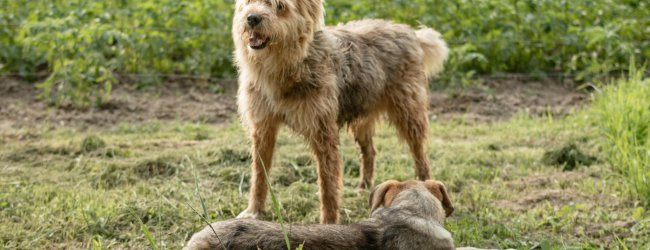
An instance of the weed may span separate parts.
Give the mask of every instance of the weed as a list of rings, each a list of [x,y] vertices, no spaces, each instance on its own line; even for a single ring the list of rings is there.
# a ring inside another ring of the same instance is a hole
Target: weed
[[[612,166],[624,174],[633,192],[645,206],[650,206],[650,78],[643,78],[643,71],[631,67],[630,74],[627,78],[620,79],[605,87],[602,93],[596,96],[593,106],[594,121],[602,130],[606,139],[604,143],[611,153],[610,161]]]
[[[155,239],[150,232],[148,228],[139,217],[134,215],[134,216],[138,221],[140,228],[145,236],[149,242],[150,245],[153,250],[157,250],[160,249],[157,244]]]
[[[277,217],[279,223],[287,246],[287,250],[291,250],[291,244],[288,236],[288,232],[285,228],[285,223],[284,218],[282,214],[283,209],[282,205],[279,201],[272,186],[267,170],[266,163],[260,158],[260,163],[262,164],[262,168],[264,171],[264,177],[268,181],[266,181],[271,198],[273,208]]]
[[[198,213],[192,206],[188,204],[188,205],[192,210],[195,213],[200,217],[203,222],[207,224],[207,226],[211,229],[215,236],[218,240],[220,245],[223,250],[227,250],[219,235],[217,233],[208,220],[208,211],[206,206],[205,201],[202,196],[199,187],[199,183],[200,181],[195,169],[194,165],[189,157],[185,156],[183,160],[189,164],[194,176],[195,186],[195,193],[199,200],[203,213]]]

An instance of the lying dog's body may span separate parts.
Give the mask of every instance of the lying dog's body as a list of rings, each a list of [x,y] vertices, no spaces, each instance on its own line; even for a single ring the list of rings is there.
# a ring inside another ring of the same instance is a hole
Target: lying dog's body
[[[327,250],[346,249],[454,249],[452,236],[442,225],[445,219],[453,210],[445,189],[441,183],[434,181],[410,181],[406,182],[388,181],[377,187],[370,196],[371,209],[373,210],[371,218],[352,225],[294,225],[286,227],[292,248],[302,244],[304,249],[323,249]],[[206,249],[221,249],[225,248],[229,250],[250,249],[286,249],[286,245],[280,224],[250,219],[233,219],[212,224],[212,228],[208,227],[193,236],[185,249],[191,250]]]

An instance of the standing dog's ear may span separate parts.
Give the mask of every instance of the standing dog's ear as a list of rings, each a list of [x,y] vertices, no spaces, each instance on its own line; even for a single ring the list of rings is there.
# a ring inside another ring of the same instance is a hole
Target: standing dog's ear
[[[449,217],[452,213],[454,210],[454,208],[452,204],[446,189],[445,185],[441,182],[433,180],[427,180],[426,182],[425,180],[425,185],[430,192],[439,200],[440,200],[442,204],[445,211],[446,216]]]
[[[372,191],[369,197],[370,215],[374,211],[381,206],[389,204],[392,202],[393,196],[386,197],[389,190],[393,189],[399,186],[400,182],[393,180],[389,180],[375,187]]]

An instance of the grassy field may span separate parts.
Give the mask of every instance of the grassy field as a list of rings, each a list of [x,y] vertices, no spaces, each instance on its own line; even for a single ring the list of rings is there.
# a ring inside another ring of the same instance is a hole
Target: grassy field
[[[149,122],[105,127],[80,128],[50,124],[30,128],[2,127],[0,132],[0,244],[6,249],[145,249],[151,246],[139,224],[140,219],[151,233],[160,249],[179,249],[191,234],[204,226],[194,209],[202,211],[198,194],[203,197],[211,222],[232,218],[246,206],[249,175],[249,144],[239,124],[235,122],[213,125],[178,122]],[[529,249],[647,249],[650,245],[650,218],[640,203],[630,195],[622,176],[610,167],[598,142],[599,130],[589,120],[587,113],[583,112],[566,118],[536,117],[521,113],[506,122],[477,123],[460,118],[433,121],[430,128],[429,153],[433,177],[448,184],[456,210],[445,226],[452,232],[458,246]],[[316,223],[319,215],[315,169],[307,148],[298,137],[282,130],[272,172],[272,186],[284,207],[284,219],[294,223]],[[411,159],[405,146],[397,141],[395,131],[384,123],[375,135],[378,152],[376,182],[392,179],[403,180],[413,178]],[[357,150],[350,136],[342,131],[342,152],[345,170],[345,184],[342,223],[352,223],[367,217],[367,193],[354,191],[358,175]],[[270,212],[269,219],[277,218]]]

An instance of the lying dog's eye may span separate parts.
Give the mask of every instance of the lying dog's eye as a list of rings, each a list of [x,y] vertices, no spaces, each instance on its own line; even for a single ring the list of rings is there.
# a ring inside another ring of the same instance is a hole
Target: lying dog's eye
[[[277,8],[279,11],[283,11],[285,9],[285,5],[282,3],[278,3]]]

